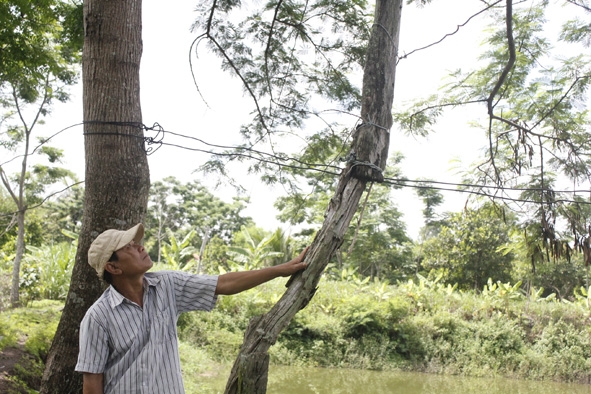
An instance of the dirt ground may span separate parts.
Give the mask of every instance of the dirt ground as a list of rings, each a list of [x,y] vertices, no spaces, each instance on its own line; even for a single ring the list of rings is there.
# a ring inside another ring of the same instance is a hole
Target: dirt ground
[[[13,374],[15,365],[19,363],[23,357],[27,357],[25,351],[20,347],[12,347],[3,349],[0,353],[0,393],[9,393],[12,388],[13,392],[18,392],[13,384],[9,381],[7,377]]]

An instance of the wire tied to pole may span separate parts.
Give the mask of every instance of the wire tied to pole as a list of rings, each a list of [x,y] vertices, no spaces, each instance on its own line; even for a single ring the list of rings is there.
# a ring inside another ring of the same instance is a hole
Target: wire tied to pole
[[[354,151],[351,151],[346,157],[342,158],[341,157],[341,161],[345,162],[350,165],[350,167],[348,173],[352,171],[354,167],[359,166],[364,166],[368,167],[377,172],[380,174],[383,174],[383,169],[376,165],[370,162],[366,161],[360,161],[358,160]]]
[[[144,131],[156,131],[155,135],[151,137],[112,132],[84,132],[83,135],[111,135],[126,136],[134,138],[141,138],[148,147],[144,147],[145,155],[150,155],[157,151],[163,144],[165,130],[160,124],[156,122],[151,126],[147,126],[140,122],[103,121],[92,120],[94,121],[84,121],[83,124],[99,124],[126,127],[134,127]],[[157,145],[156,147],[152,147],[152,145]]]

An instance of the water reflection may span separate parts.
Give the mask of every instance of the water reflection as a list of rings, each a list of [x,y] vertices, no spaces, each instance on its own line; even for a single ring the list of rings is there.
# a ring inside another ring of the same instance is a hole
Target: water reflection
[[[270,366],[268,394],[389,394],[393,393],[414,394],[468,394],[472,393],[501,394],[591,394],[591,385],[583,385],[503,379],[499,378],[472,378],[401,372],[387,372],[341,369],[307,368]],[[223,376],[219,376],[213,381],[208,382],[210,387],[216,387],[211,393],[222,393],[225,383]]]

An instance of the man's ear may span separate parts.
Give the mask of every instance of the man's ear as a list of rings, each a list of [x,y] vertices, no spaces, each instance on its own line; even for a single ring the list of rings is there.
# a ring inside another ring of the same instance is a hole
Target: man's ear
[[[112,262],[107,262],[104,269],[112,275],[118,275],[122,273],[122,271],[121,269],[117,267],[117,265]]]

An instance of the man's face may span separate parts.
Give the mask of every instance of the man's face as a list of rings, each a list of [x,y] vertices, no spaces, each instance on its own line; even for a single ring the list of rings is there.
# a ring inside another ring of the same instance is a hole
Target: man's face
[[[122,248],[116,251],[118,259],[117,264],[117,268],[121,269],[123,273],[132,276],[145,273],[147,271],[152,267],[153,263],[147,252],[142,245],[137,244],[133,241]]]

